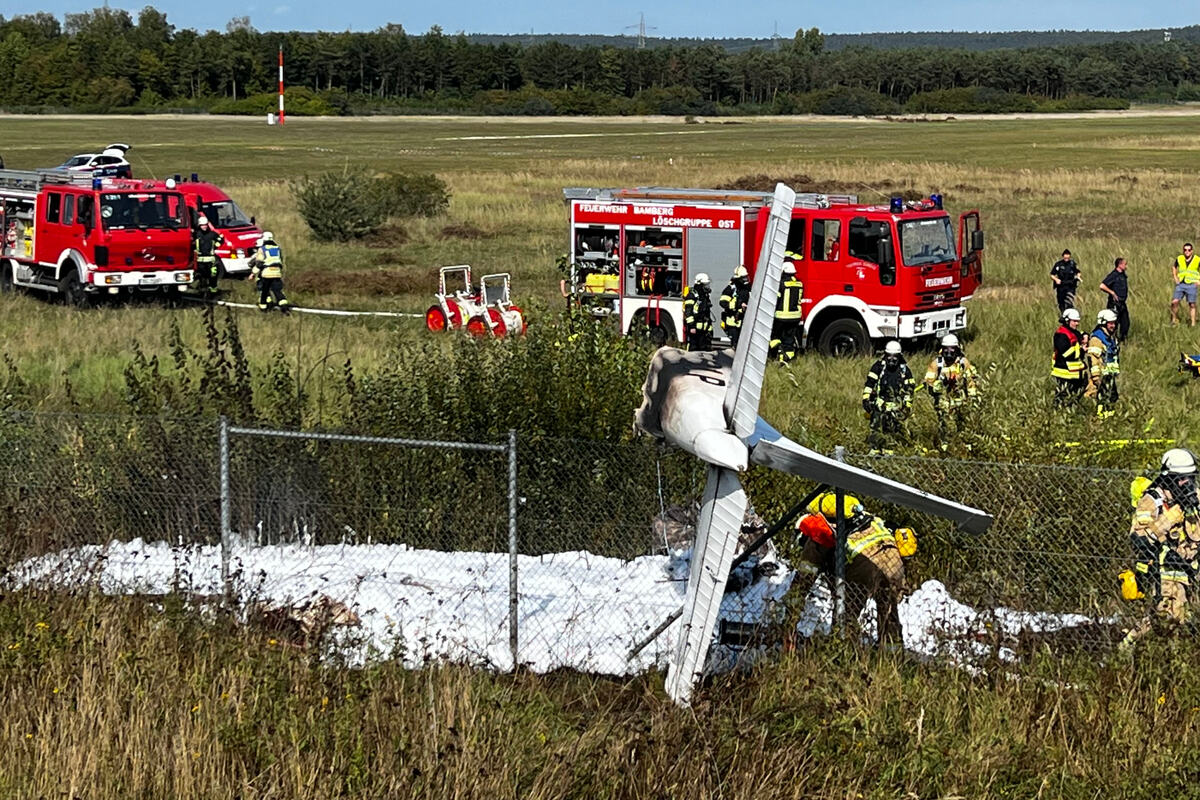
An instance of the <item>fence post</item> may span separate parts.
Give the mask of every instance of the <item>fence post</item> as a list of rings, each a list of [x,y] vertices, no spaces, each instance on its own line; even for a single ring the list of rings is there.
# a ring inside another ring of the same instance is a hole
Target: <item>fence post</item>
[[[512,660],[512,671],[516,671],[518,667],[518,618],[519,610],[518,593],[519,585],[518,581],[517,486],[517,431],[510,428],[508,446],[508,522],[510,567],[509,630],[509,642]]]
[[[230,551],[232,543],[231,518],[230,468],[229,424],[227,416],[221,415],[219,419],[220,499],[221,534],[221,576],[226,602],[232,601],[232,587],[230,571]]]
[[[845,631],[846,591],[845,577],[847,546],[846,521],[843,514],[844,494],[843,489],[837,488],[835,492],[836,507],[835,550],[835,582],[834,625],[836,632],[843,635]],[[835,446],[834,459],[840,462],[845,462],[845,451],[844,446]]]

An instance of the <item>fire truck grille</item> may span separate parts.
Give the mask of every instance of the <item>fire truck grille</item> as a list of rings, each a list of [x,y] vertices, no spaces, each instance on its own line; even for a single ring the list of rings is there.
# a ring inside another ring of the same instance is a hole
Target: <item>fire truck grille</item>
[[[918,293],[915,305],[915,310],[928,310],[940,308],[954,304],[957,300],[955,292],[949,289],[942,289],[944,290]]]

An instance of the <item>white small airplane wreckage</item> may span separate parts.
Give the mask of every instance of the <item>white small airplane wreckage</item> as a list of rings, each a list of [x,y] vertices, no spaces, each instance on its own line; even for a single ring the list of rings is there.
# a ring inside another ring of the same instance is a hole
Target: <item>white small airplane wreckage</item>
[[[702,676],[747,506],[747,497],[737,475],[753,464],[772,468],[849,493],[864,495],[950,520],[972,533],[983,533],[994,520],[986,513],[826,457],[783,436],[758,415],[787,236],[796,195],[788,186],[777,184],[738,347],[735,351],[689,352],[664,346],[654,354],[643,390],[645,400],[634,416],[636,428],[689,452],[707,463],[706,480],[679,632],[666,679],[666,691],[678,705],[688,706],[694,686]],[[664,623],[652,637],[666,628]]]

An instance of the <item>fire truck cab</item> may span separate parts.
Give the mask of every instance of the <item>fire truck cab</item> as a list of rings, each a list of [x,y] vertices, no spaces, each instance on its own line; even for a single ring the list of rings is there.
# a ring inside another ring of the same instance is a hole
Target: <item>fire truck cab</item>
[[[190,214],[183,194],[151,181],[109,179],[50,170],[0,170],[0,212],[4,233],[0,254],[0,291],[9,291],[15,286],[58,294],[71,305],[83,305],[98,294],[185,288],[192,279]]]
[[[803,307],[806,343],[828,356],[867,353],[873,339],[896,338],[912,340],[964,329],[967,321],[964,303],[981,283],[983,239],[978,210],[960,215],[957,233],[937,194],[923,201],[905,201],[897,197],[884,204],[861,204],[854,195],[797,194],[786,249],[804,286]],[[736,266],[741,264],[754,273],[772,199],[770,193],[649,187],[633,189],[567,188],[563,195],[570,209],[569,295],[596,315],[618,319],[623,333],[646,332],[655,343],[684,342],[682,292],[701,271],[712,279],[714,339],[724,341],[717,300]]]
[[[193,225],[200,214],[205,215],[213,229],[222,235],[224,242],[215,249],[224,274],[236,277],[248,275],[250,271],[249,259],[256,249],[263,232],[252,215],[248,217],[226,192],[214,184],[198,180],[197,173],[192,173],[190,180],[177,174],[174,179],[177,190],[182,192],[192,213]]]

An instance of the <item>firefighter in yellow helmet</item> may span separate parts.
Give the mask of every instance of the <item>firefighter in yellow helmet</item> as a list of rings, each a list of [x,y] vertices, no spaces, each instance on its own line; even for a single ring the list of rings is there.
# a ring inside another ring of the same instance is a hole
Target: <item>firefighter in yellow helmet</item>
[[[906,590],[904,558],[916,552],[916,538],[911,529],[901,528],[894,532],[888,529],[880,518],[867,513],[856,497],[844,494],[842,513],[847,533],[845,578],[847,582],[846,602],[847,620],[857,621],[868,599],[874,598],[878,615],[877,629],[879,641],[902,641],[902,628],[897,607]],[[827,577],[835,575],[837,498],[835,492],[825,492],[810,503],[807,514],[801,517],[796,527],[803,541],[802,558],[815,566]]]
[[[1134,576],[1138,593],[1154,599],[1157,617],[1172,625],[1184,624],[1189,618],[1189,591],[1197,573],[1200,554],[1200,499],[1197,495],[1197,467],[1195,455],[1184,448],[1174,448],[1163,454],[1159,474],[1144,490],[1136,505],[1131,525],[1130,538],[1135,561]],[[1153,619],[1149,618],[1130,630],[1122,644],[1126,647],[1153,627]]]
[[[803,316],[802,311],[803,283],[796,278],[796,271],[793,261],[785,261],[783,265],[782,278],[776,304],[771,335],[769,356],[778,358],[781,364],[789,362],[801,351],[803,339]]]
[[[265,231],[259,241],[259,246],[250,261],[252,269],[248,279],[260,280],[260,293],[258,308],[265,312],[276,306],[286,315],[290,309],[290,304],[283,292],[283,265],[281,249],[274,239],[273,233]]]
[[[731,340],[732,346],[736,349],[747,309],[751,286],[749,281],[748,272],[744,266],[740,265],[734,269],[730,282],[726,287],[719,299],[719,303],[721,310],[721,326]]]
[[[939,354],[930,362],[923,382],[928,391],[938,419],[938,442],[943,450],[947,448],[950,418],[954,419],[956,429],[959,433],[967,427],[967,407],[979,402],[979,394],[976,370],[962,351],[958,338],[954,333],[943,335]]]

